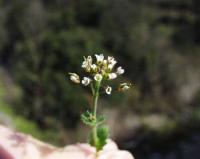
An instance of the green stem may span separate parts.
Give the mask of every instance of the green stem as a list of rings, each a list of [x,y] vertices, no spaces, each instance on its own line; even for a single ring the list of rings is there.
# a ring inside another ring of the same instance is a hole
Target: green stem
[[[100,93],[95,91],[94,97],[93,101],[94,99],[93,103],[94,109],[94,115],[96,119],[97,113],[97,105],[99,94]]]
[[[93,111],[95,119],[97,118],[97,105],[99,94],[100,82],[96,82],[96,83],[93,96],[93,103],[94,113]],[[97,129],[97,126],[96,124],[93,128],[92,132],[93,140],[96,147],[98,143]]]
[[[92,130],[93,138],[95,148],[96,147],[98,142],[97,129],[97,127],[95,125]]]

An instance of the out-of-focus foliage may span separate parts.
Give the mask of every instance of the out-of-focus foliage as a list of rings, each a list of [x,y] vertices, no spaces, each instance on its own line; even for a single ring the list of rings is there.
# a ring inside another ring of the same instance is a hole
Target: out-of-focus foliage
[[[89,106],[91,102],[91,98],[86,90],[71,84],[67,77],[67,72],[74,71],[81,74],[79,68],[84,55],[99,53],[114,55],[117,59],[125,68],[127,77],[122,80],[133,81],[133,89],[125,95],[117,94],[109,98],[110,108],[119,110],[123,123],[126,124],[125,120],[130,112],[134,113],[138,120],[132,120],[132,116],[128,119],[132,121],[131,126],[140,121],[146,131],[151,130],[163,135],[175,134],[176,129],[188,129],[187,125],[195,127],[200,120],[199,114],[200,96],[199,98],[200,86],[200,72],[199,68],[200,58],[200,12],[199,8],[200,4],[199,0],[82,0],[0,0],[0,63],[9,73],[12,80],[19,88],[21,93],[17,98],[10,100],[13,109],[16,114],[24,117],[33,122],[41,130],[45,129],[50,131],[65,132],[66,129],[71,128],[75,131],[79,123],[80,118],[79,114]],[[130,139],[135,134],[131,131],[120,138]],[[100,103],[108,106],[106,95]],[[134,146],[130,146],[134,151]]]

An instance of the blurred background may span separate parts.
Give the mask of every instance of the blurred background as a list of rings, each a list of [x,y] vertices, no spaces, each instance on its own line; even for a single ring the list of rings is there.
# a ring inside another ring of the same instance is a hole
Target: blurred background
[[[84,56],[103,53],[105,56],[110,55],[114,56],[125,69],[125,74],[115,82],[125,81],[133,83],[133,88],[124,94],[116,93],[109,97],[103,95],[99,102],[99,113],[107,114],[107,122],[110,127],[110,137],[116,141],[121,149],[130,150],[137,159],[191,159],[199,159],[200,143],[200,17],[200,0],[27,0],[0,0],[0,123],[20,131],[31,134],[35,137],[58,146],[80,142],[85,142],[89,130],[80,121],[80,114],[91,106],[91,95],[87,89],[71,83],[68,78],[68,72],[76,72],[82,75],[81,70],[81,63]]]

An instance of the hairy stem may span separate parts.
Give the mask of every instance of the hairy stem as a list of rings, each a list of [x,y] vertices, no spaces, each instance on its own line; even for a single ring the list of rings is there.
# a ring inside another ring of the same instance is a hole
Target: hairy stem
[[[94,115],[96,119],[97,116],[97,101],[98,103],[99,92],[96,92],[96,89],[95,92],[93,100],[93,104],[94,108],[93,106],[94,110]]]
[[[93,110],[94,118],[97,119],[97,107],[99,94],[100,82],[96,82],[96,83],[93,96],[93,104],[94,112]],[[97,146],[98,142],[97,130],[97,126],[96,124],[93,128],[92,132],[93,136],[92,134],[93,137],[94,145]]]

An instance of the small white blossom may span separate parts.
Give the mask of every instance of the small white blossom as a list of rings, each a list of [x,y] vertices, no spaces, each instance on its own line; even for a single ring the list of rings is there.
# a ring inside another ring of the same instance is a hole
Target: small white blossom
[[[110,64],[109,63],[108,68],[110,71],[113,69],[114,65]]]
[[[92,64],[92,57],[90,56],[89,55],[86,59],[84,56],[84,60],[82,64],[82,68],[86,69],[85,70],[85,71],[90,72],[91,68],[90,68]]]
[[[111,56],[108,56],[108,60],[109,62],[115,58]]]
[[[120,75],[124,73],[125,72],[124,69],[123,70],[121,66],[119,67],[118,67],[116,72],[118,76],[119,75]]]
[[[96,70],[97,69],[97,65],[96,64],[92,64],[91,67],[92,70]]]
[[[112,91],[112,87],[108,86],[105,88],[106,93],[110,95]]]
[[[127,83],[124,83],[120,84],[119,90],[124,91],[128,90],[129,88],[130,90],[130,85],[132,85]]]
[[[82,63],[82,68],[84,68],[84,69],[89,67],[90,65],[88,60],[86,58]]]
[[[91,64],[92,64],[92,58],[93,57],[89,56],[87,58],[88,63]]]
[[[103,60],[103,65],[107,65],[108,60],[107,62],[107,60]]]
[[[86,86],[90,84],[91,80],[90,78],[86,77],[84,77],[82,81],[82,84]]]
[[[108,74],[108,76],[109,79],[113,79],[117,78],[117,74],[115,73],[112,73]]]
[[[82,68],[87,68],[88,66],[88,62],[87,61],[83,61],[82,64]]]
[[[115,57],[109,56],[108,57],[108,63],[112,65],[114,67],[115,64],[117,63],[115,59],[113,58]]]
[[[102,54],[99,55],[95,54],[97,62],[98,63],[102,63],[104,60],[104,55]]]
[[[95,80],[97,81],[101,81],[103,77],[102,76],[102,75],[97,73],[94,77]]]
[[[69,73],[70,75],[70,80],[75,83],[80,83],[80,79],[78,75],[74,73]]]

